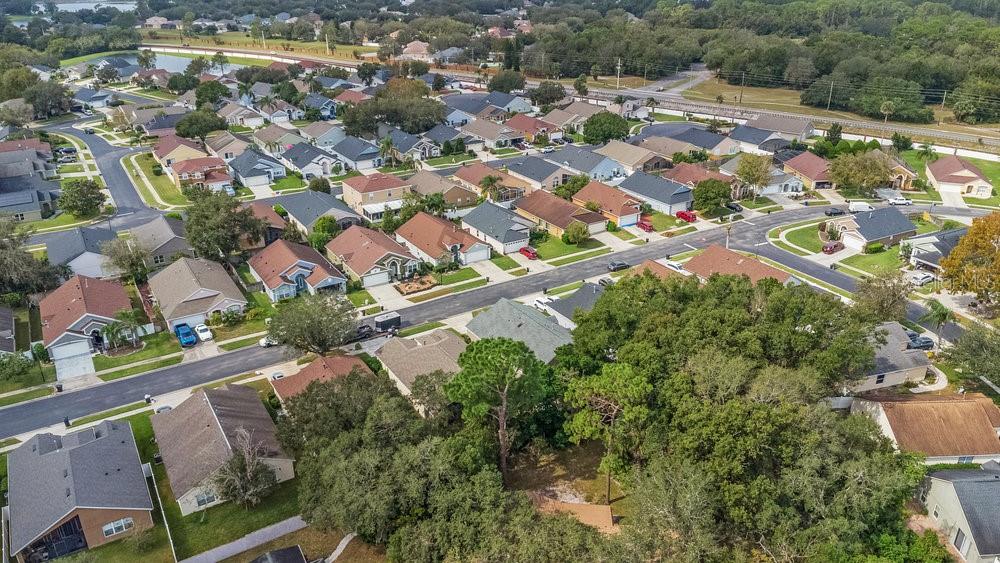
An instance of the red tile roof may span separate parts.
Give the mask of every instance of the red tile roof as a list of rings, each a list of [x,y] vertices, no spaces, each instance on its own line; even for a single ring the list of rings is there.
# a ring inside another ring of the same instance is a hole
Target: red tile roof
[[[36,138],[30,138],[28,139],[14,140],[4,141],[0,142],[0,153],[21,150],[30,148],[42,152],[51,153],[51,147],[49,143],[40,140]]]
[[[785,162],[787,167],[801,174],[812,181],[829,181],[829,167],[830,163],[826,160],[810,152],[803,152],[803,153]]]
[[[404,182],[396,175],[381,173],[376,173],[371,175],[365,175],[352,177],[344,180],[343,184],[350,187],[360,193],[367,193],[402,188],[408,184]]]
[[[283,276],[297,261],[302,260],[316,265],[306,280],[311,285],[318,284],[328,277],[344,277],[329,261],[313,248],[304,245],[292,243],[282,238],[273,242],[249,260],[249,265],[260,277],[269,289],[273,289],[283,284],[294,284],[294,281]]]
[[[176,174],[189,173],[203,173],[209,170],[218,169],[226,169],[227,165],[223,160],[217,157],[209,156],[190,159],[173,163],[172,168]]]
[[[558,131],[558,126],[538,118],[529,116],[525,114],[518,114],[504,122],[504,125],[524,134],[529,134],[534,135],[540,133]]]
[[[270,226],[277,229],[284,229],[287,223],[273,208],[272,206],[261,202],[253,202],[245,205],[250,208],[254,216],[264,221]]]
[[[722,181],[728,184],[734,181],[734,178],[725,175],[715,171],[711,171],[692,163],[678,163],[671,169],[666,170],[661,174],[667,178],[692,187],[705,180],[714,179]]]
[[[40,315],[42,320],[43,342],[48,345],[68,330],[71,325],[87,314],[113,319],[119,311],[133,309],[127,293],[120,283],[77,275],[71,278],[58,288],[46,296],[39,304]]]
[[[370,369],[358,356],[347,356],[339,355],[327,357],[318,357],[297,373],[277,380],[272,380],[271,384],[280,400],[284,401],[304,391],[313,382],[323,382],[347,375],[355,369],[369,375],[373,375]]]
[[[161,159],[180,146],[186,146],[204,152],[200,145],[194,141],[175,135],[162,137],[156,145],[153,150],[154,155]]]
[[[384,257],[388,254],[396,254],[412,259],[414,258],[406,248],[382,232],[355,225],[350,227],[328,243],[326,247],[327,251],[343,260],[346,265],[357,275],[362,276],[366,274]]]
[[[701,253],[684,263],[684,269],[693,273],[703,279],[708,279],[712,274],[729,275],[745,275],[749,277],[752,283],[756,283],[765,278],[772,278],[784,284],[792,276],[784,271],[773,267],[753,258],[741,254],[718,245],[712,244]]]

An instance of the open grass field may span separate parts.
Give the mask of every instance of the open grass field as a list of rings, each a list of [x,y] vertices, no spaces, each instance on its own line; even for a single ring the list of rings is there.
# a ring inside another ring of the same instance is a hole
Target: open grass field
[[[169,204],[180,206],[189,204],[189,201],[174,184],[170,177],[165,173],[156,176],[153,172],[153,167],[156,163],[151,153],[144,153],[137,156],[136,159],[141,169],[153,187],[160,199]]]
[[[785,233],[787,240],[791,243],[799,247],[815,253],[822,251],[822,242],[819,237],[818,228],[814,225],[794,229]]]
[[[251,37],[247,32],[226,32],[211,36],[181,37],[180,30],[141,30],[143,44],[179,45],[183,43],[195,48],[220,49],[231,48],[251,51],[276,52],[281,55],[293,56],[296,54],[321,56],[349,60],[355,59],[354,53],[367,53],[376,51],[376,48],[357,45],[331,44],[329,54],[324,41],[304,41],[277,39],[268,39],[266,45],[262,44],[259,38]],[[230,62],[237,63],[231,56]]]
[[[84,62],[104,57],[116,55],[122,55],[135,54],[137,51],[108,51],[104,52],[99,52],[61,60],[59,66],[64,68]]]

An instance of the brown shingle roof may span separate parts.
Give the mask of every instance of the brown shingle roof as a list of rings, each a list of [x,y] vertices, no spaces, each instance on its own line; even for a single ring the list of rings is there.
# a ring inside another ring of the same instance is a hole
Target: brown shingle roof
[[[640,147],[647,149],[666,158],[672,158],[673,153],[686,153],[690,151],[698,149],[695,145],[682,141],[667,137],[654,136],[643,139],[639,144]]]
[[[997,430],[1000,426],[1000,411],[991,399],[980,394],[968,394],[963,397],[894,397],[890,399],[875,399],[882,407],[900,449],[905,451],[922,453],[928,456],[979,455],[989,455],[1000,454],[1000,439],[997,435]]]
[[[517,131],[523,134],[534,134],[551,132],[559,130],[558,126],[538,118],[529,116],[525,114],[518,114],[504,122],[504,125]]]
[[[410,259],[415,259],[406,248],[382,232],[355,225],[350,227],[328,243],[326,248],[330,253],[339,257],[353,273],[359,276],[365,275],[384,257],[388,254],[395,254]]]
[[[594,152],[608,157],[623,165],[631,167],[638,167],[656,155],[654,152],[647,148],[633,145],[617,140],[611,140],[604,146],[595,150]]]
[[[830,163],[826,160],[812,153],[807,151],[785,162],[785,166],[801,174],[807,178],[814,181],[829,181],[829,167]]]
[[[270,226],[277,229],[284,229],[287,223],[274,209],[272,206],[261,202],[252,202],[244,205],[250,208],[254,216],[264,221]]]
[[[784,271],[773,267],[753,258],[738,253],[718,245],[712,244],[701,253],[688,260],[684,265],[685,270],[693,273],[703,279],[708,279],[712,274],[729,275],[747,275],[754,284],[765,278],[772,278],[784,284],[792,276]]]
[[[251,269],[257,273],[269,289],[273,289],[283,284],[295,284],[293,280],[286,278],[283,274],[297,262],[302,260],[316,265],[306,279],[309,284],[314,286],[320,283],[328,277],[345,277],[331,263],[312,247],[290,242],[283,239],[278,239],[270,244],[257,254],[252,257],[248,263]]]
[[[201,146],[194,141],[174,135],[161,138],[152,151],[158,158],[162,158],[180,146],[186,146],[197,150],[202,151]]]
[[[125,290],[120,283],[76,275],[41,300],[39,309],[42,322],[43,340],[46,346],[59,337],[74,323],[86,314],[90,314],[113,319],[119,311],[132,309],[131,302]]]
[[[576,220],[588,225],[605,222],[605,218],[599,214],[585,209],[543,190],[537,190],[515,202],[516,208],[555,226],[565,229]]]
[[[418,212],[415,216],[398,228],[395,233],[431,257],[439,257],[445,254],[451,246],[458,245],[461,251],[466,251],[475,244],[486,244],[448,220],[433,216],[425,212]]]
[[[411,389],[413,383],[418,376],[440,370],[446,373],[456,373],[461,370],[456,360],[466,347],[466,343],[461,337],[447,329],[440,329],[429,333],[409,338],[392,338],[376,354],[386,367],[407,389]]]
[[[464,181],[473,186],[479,187],[481,180],[487,176],[493,176],[499,178],[502,186],[510,188],[530,189],[530,185],[526,182],[515,177],[502,170],[498,170],[490,167],[480,162],[464,165],[458,168],[454,174],[454,177]]]
[[[376,173],[371,175],[364,175],[352,177],[344,180],[343,184],[351,188],[360,193],[367,193],[385,190],[402,188],[409,185],[394,174]]]
[[[226,163],[220,158],[212,156],[195,158],[174,163],[172,167],[175,173],[179,174],[188,173],[188,174],[202,172],[213,169],[226,168]]]
[[[640,202],[623,192],[600,182],[592,180],[573,196],[574,201],[586,203],[591,202],[595,203],[605,212],[618,216],[634,214],[638,212]]]
[[[173,319],[201,313],[207,313],[227,299],[246,304],[246,300],[239,288],[222,266],[215,262],[200,258],[182,257],[169,265],[149,279],[149,286],[165,319]],[[190,299],[197,294],[205,297]]]
[[[359,91],[345,90],[334,98],[338,102],[354,104],[359,104],[371,98],[371,97]]]
[[[661,174],[665,177],[679,183],[693,187],[702,181],[712,179],[719,180],[728,184],[734,181],[734,178],[715,171],[711,171],[692,163],[678,163],[671,169],[666,170]]]
[[[969,176],[958,174],[958,173],[967,171],[982,180],[989,182],[989,180],[982,172],[979,168],[969,162],[954,155],[950,155],[938,159],[927,164],[927,167],[936,180],[940,182],[951,183],[961,183],[969,181]]]
[[[369,375],[373,375],[367,365],[357,356],[349,356],[340,355],[327,357],[318,357],[297,373],[280,379],[271,380],[271,384],[280,400],[284,401],[302,392],[313,382],[325,382],[348,374],[355,369]]]
[[[421,170],[408,179],[414,192],[425,196],[436,193],[446,193],[452,189],[458,188],[464,191],[468,192],[469,190],[453,181],[430,170]]]

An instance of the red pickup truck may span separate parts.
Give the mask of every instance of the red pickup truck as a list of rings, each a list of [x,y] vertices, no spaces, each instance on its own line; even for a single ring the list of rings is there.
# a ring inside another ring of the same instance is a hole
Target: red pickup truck
[[[686,222],[691,223],[696,222],[697,218],[694,212],[684,210],[676,212],[676,217]]]

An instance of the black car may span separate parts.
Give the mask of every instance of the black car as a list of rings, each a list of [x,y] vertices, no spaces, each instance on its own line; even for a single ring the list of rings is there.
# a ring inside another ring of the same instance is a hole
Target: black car
[[[94,134],[94,129],[88,127],[83,130],[85,134]]]
[[[55,148],[55,152],[68,155],[77,153],[77,149],[73,147],[61,147],[56,149]]]
[[[738,213],[743,211],[743,206],[738,203],[734,202],[730,202],[725,204],[725,207],[734,212]]]
[[[629,266],[627,263],[619,261],[612,261],[607,265],[609,272],[615,272],[625,270],[629,268]]]
[[[845,215],[847,213],[843,209],[832,207],[824,211],[825,215],[829,217]]]
[[[929,337],[923,336],[919,336],[912,339],[908,347],[909,349],[928,350],[932,350],[934,347],[934,340]]]

